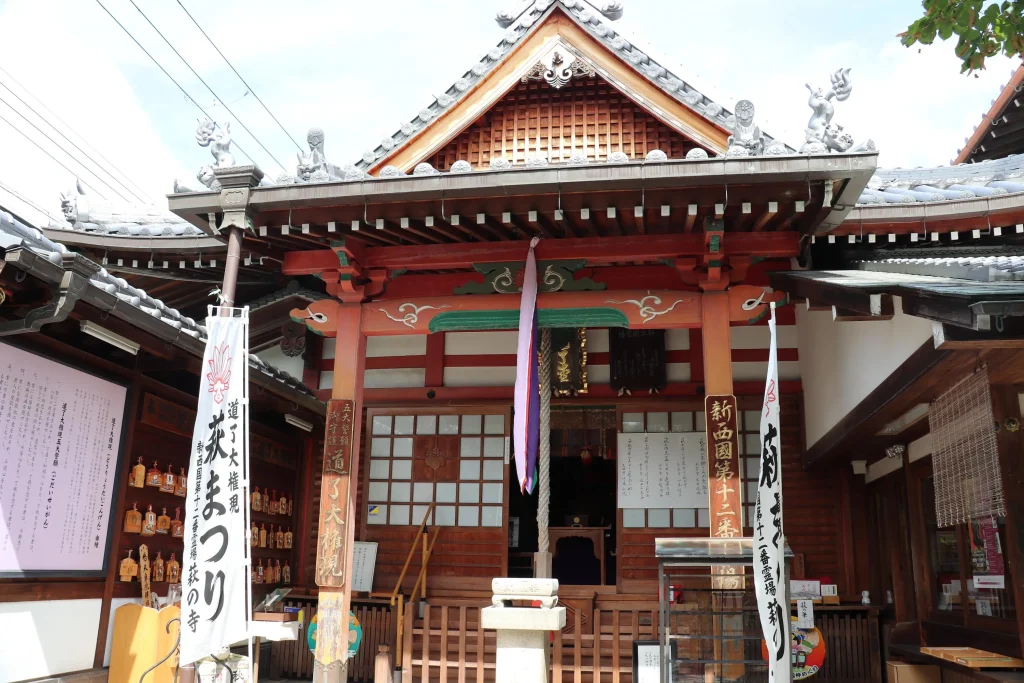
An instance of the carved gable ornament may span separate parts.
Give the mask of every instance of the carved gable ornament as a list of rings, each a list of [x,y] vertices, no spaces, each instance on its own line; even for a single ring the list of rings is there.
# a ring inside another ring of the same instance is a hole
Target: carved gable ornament
[[[538,261],[539,292],[544,293],[557,292],[602,291],[606,289],[606,283],[599,283],[588,277],[576,277],[576,272],[586,266],[586,259],[568,260]],[[453,293],[457,295],[468,294],[508,294],[521,292],[524,262],[495,262],[474,264],[474,269],[485,277],[483,282],[470,281],[455,288]]]
[[[571,61],[558,50],[555,50],[532,67],[521,79],[522,83],[542,80],[555,89],[560,89],[570,82],[573,77],[587,77],[592,78],[596,77],[596,72],[590,64],[583,60],[570,54]]]

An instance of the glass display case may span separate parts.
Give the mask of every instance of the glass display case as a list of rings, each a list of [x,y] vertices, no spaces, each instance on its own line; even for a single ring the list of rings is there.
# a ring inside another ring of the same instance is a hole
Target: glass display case
[[[759,620],[752,572],[753,538],[674,538],[655,540],[660,580],[660,659],[661,683],[759,682],[768,680],[767,664],[762,649],[763,637]],[[787,604],[792,552],[787,544],[785,551],[785,580]]]

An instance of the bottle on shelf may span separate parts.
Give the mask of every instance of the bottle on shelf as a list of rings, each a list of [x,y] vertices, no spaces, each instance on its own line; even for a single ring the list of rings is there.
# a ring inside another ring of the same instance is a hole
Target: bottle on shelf
[[[142,514],[137,509],[137,503],[133,503],[132,509],[126,512],[124,527],[124,532],[129,533],[140,533],[142,528]]]
[[[157,461],[154,461],[153,466],[147,471],[146,480],[146,486],[159,488],[162,484],[162,474],[159,470]]]
[[[174,491],[174,495],[181,497],[187,497],[187,477],[185,472],[185,468],[179,468],[179,473]]]
[[[284,549],[291,549],[293,542],[293,534],[290,527],[289,527],[287,532],[284,535]]]
[[[287,511],[288,516],[292,516],[293,512],[293,500],[289,498],[288,503],[288,513]]]
[[[170,526],[171,536],[175,538],[183,538],[183,523],[180,519],[180,507],[176,507],[175,510],[176,514],[174,519],[170,521]]]
[[[255,583],[260,584],[264,583],[264,570],[263,563],[262,559],[260,559],[256,568],[256,576]]]
[[[267,543],[266,547],[269,549],[275,549],[275,535],[273,529],[273,525],[271,525],[270,529],[267,534]]]
[[[138,488],[144,488],[146,481],[146,469],[142,462],[142,458],[140,455],[137,463],[133,468],[129,482],[130,486]]]
[[[167,566],[166,574],[168,583],[175,584],[179,583],[180,579],[180,565],[176,559],[176,555],[172,552],[169,560]]]
[[[140,532],[142,536],[151,536],[155,535],[157,522],[156,516],[152,509],[152,505],[148,505],[147,511],[144,515],[142,527]]]
[[[275,515],[280,514],[280,508],[276,490],[272,490],[272,494],[270,506],[270,514]]]
[[[282,569],[280,560],[275,560],[275,566],[274,570],[275,574],[275,583],[280,585],[281,581]]]
[[[267,544],[267,532],[264,524],[261,523],[259,535],[259,548],[266,548]]]
[[[282,491],[282,495],[278,499],[278,514],[283,515],[287,515],[288,511],[287,498]]]
[[[278,549],[285,549],[285,536],[280,525],[277,528],[275,544]]]
[[[167,472],[162,475],[160,490],[166,493],[174,493],[176,486],[176,477],[173,472],[172,466],[169,462]]]
[[[262,511],[265,513],[270,514],[270,497],[268,491],[269,490],[264,487],[262,497]]]
[[[258,547],[259,543],[259,530],[254,520],[251,525],[250,536],[250,547]]]
[[[286,560],[282,569],[282,582],[285,584],[291,584],[291,570],[288,561]]]
[[[254,489],[251,495],[251,508],[253,511],[260,512],[262,511],[262,502],[261,495],[258,488]]]
[[[165,578],[165,563],[162,557],[162,553],[158,551],[157,556],[152,565],[152,582],[163,582]]]

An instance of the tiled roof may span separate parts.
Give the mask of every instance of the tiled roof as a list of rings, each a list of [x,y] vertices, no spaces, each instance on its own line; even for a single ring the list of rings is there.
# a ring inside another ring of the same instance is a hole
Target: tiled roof
[[[1014,255],[984,255],[976,256],[898,258],[859,261],[857,264],[860,269],[866,271],[963,279],[979,282],[996,282],[1010,280],[1024,280],[1024,256]]]
[[[114,276],[98,265],[82,256],[77,255],[96,270],[89,281],[90,286],[128,304],[159,323],[158,328],[165,340],[177,340],[182,333],[199,342],[206,342],[206,328],[189,317],[151,297],[143,290],[133,287],[123,279]],[[49,240],[37,229],[21,222],[10,214],[0,210],[0,249],[23,248],[60,267],[65,256],[72,253],[62,244]],[[312,392],[298,379],[270,365],[251,353],[249,359],[250,368],[268,377],[285,389],[311,396]]]
[[[275,291],[251,301],[247,304],[252,312],[294,297],[304,299],[311,302],[329,298],[332,298],[327,294],[301,287],[297,281],[291,280],[286,287]]]
[[[892,169],[877,169],[857,202],[857,206],[938,202],[969,199],[1019,192],[1024,192],[1024,155],[1014,155],[1001,159],[934,168]]]
[[[728,128],[733,113],[721,104],[713,101],[680,76],[673,73],[670,68],[639,48],[617,28],[613,28],[600,11],[584,0],[535,0],[529,2],[517,17],[506,17],[510,22],[501,41],[458,79],[441,95],[419,111],[415,117],[400,126],[398,131],[383,139],[377,147],[366,152],[355,164],[355,168],[364,172],[384,157],[403,147],[433,120],[460,101],[475,85],[486,77],[544,18],[547,13],[559,5],[585,31],[615,54],[619,55],[637,73],[646,78],[674,98],[700,115],[722,127]],[[772,137],[765,133],[766,144],[772,141]]]

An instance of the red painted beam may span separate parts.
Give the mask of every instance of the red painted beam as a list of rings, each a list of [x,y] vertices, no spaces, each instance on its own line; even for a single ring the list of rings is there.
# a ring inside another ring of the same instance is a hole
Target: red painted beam
[[[492,386],[487,387],[460,387],[364,389],[364,404],[409,404],[426,405],[451,401],[512,401],[514,386]],[[657,396],[666,398],[702,395],[703,382],[683,383],[671,383]],[[577,402],[584,403],[588,400],[623,400],[608,386],[591,385],[589,393],[577,398],[563,400],[568,403]],[[765,384],[760,381],[748,382],[734,382],[734,396],[758,396],[763,394]],[[802,393],[802,383],[799,379],[779,382],[782,394]],[[321,390],[317,396],[329,398],[330,390]],[[433,398],[427,398],[427,392],[433,392]]]
[[[638,236],[559,239],[542,240],[536,249],[538,260],[586,259],[590,266],[627,262],[653,261],[681,256],[697,256],[706,253],[702,234],[667,234]],[[521,261],[525,259],[528,248],[527,240],[488,243],[468,243],[367,248],[365,268],[406,269],[410,271],[470,268],[475,263]],[[799,254],[799,235],[794,232],[728,234],[723,243],[723,253],[727,256],[794,257]],[[282,271],[285,275],[313,274],[340,268],[334,250],[325,250],[290,252],[285,255]]]

